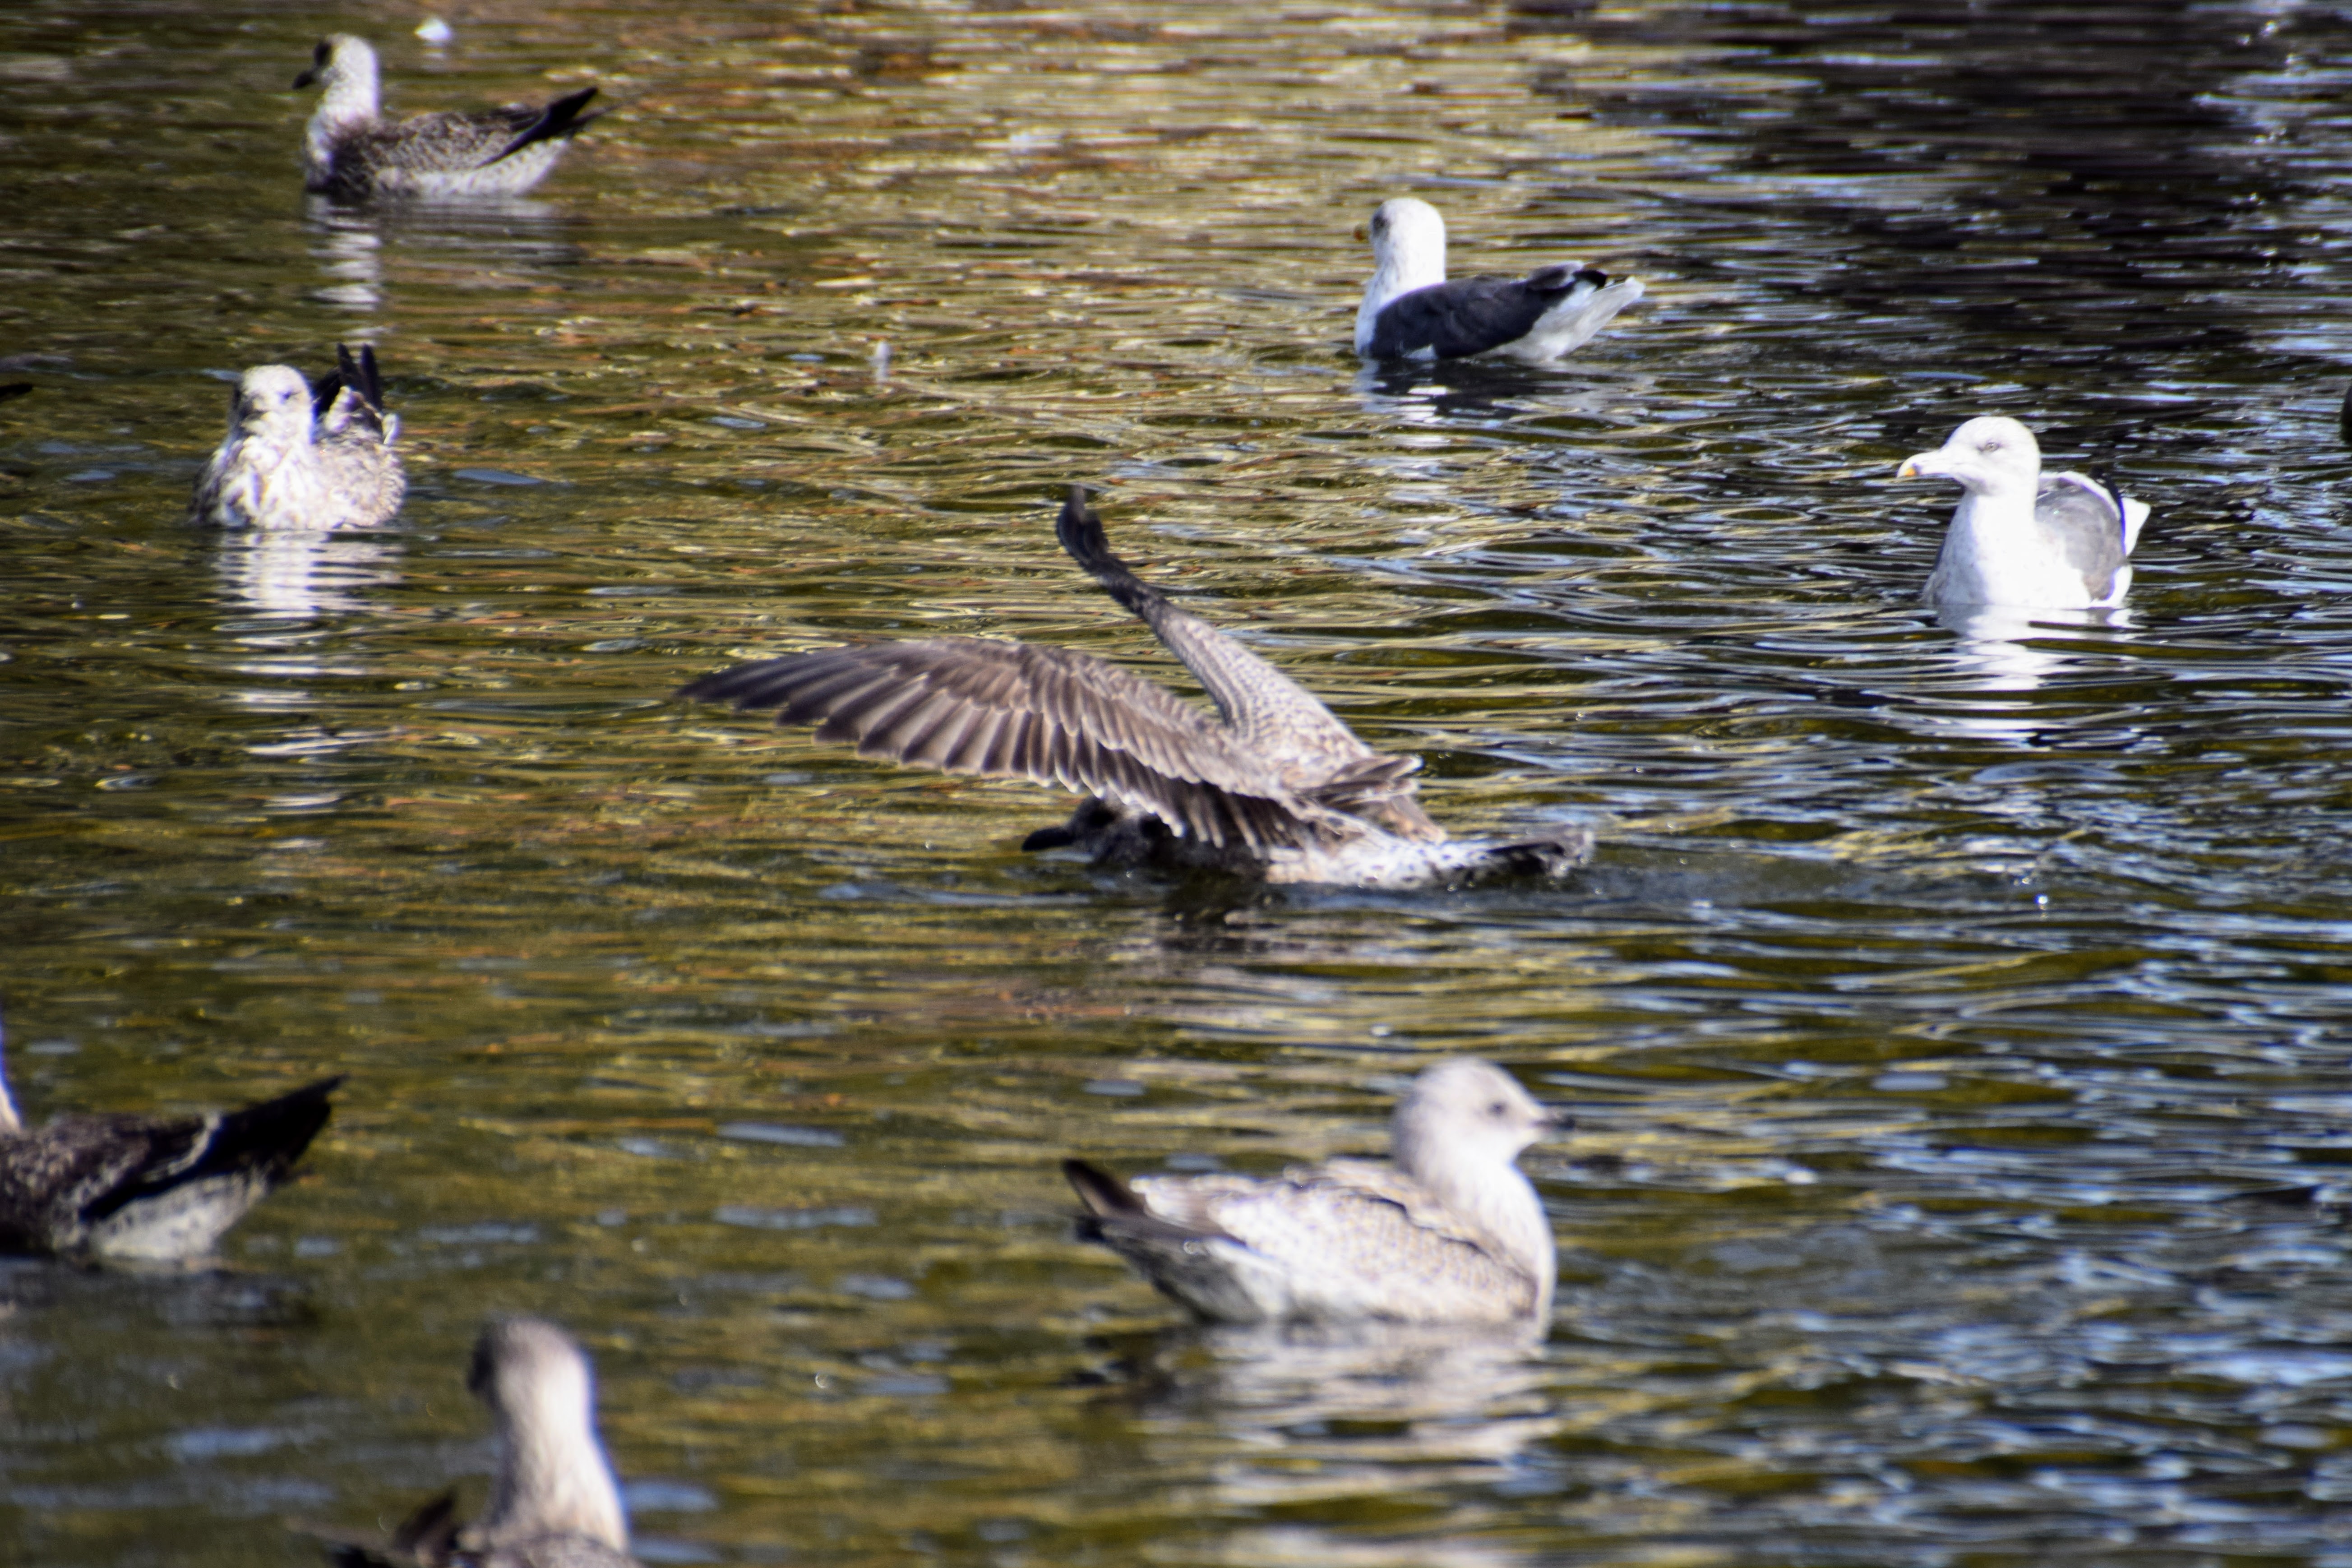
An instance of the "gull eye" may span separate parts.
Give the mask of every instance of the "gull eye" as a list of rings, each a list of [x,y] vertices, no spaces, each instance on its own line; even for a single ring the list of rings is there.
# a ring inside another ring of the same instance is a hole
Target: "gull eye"
[[[1997,438],[1991,438],[1983,442],[1980,447],[1980,451],[1987,453],[1996,452],[2001,449],[2002,443]]]
[[[1507,1116],[1508,1109],[1507,1102],[1498,1100],[1490,1103],[1487,1109],[1489,1116],[1500,1121]]]

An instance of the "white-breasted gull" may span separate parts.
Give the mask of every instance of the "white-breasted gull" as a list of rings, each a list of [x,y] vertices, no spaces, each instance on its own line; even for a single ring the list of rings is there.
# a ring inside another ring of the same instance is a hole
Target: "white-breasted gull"
[[[518,195],[538,184],[554,166],[569,140],[598,116],[581,112],[598,91],[593,85],[541,105],[513,104],[470,111],[442,111],[391,121],[381,117],[378,60],[371,45],[354,35],[334,34],[318,42],[312,66],[295,78],[295,89],[319,84],[324,93],[307,126],[304,162],[306,190],[347,203],[382,197],[455,198]]]
[[[2111,607],[2121,605],[2134,575],[2128,560],[2150,510],[2146,503],[2126,497],[2105,480],[2075,472],[2042,473],[2037,439],[2024,425],[2005,416],[1979,416],[1959,426],[1938,450],[1913,455],[1898,468],[1897,479],[1943,478],[1958,481],[1966,492],[1954,515],[1925,592],[1927,601],[1940,606],[1983,605],[2055,609]]]
[[[1217,718],[1099,658],[1060,648],[972,637],[856,644],[733,667],[688,684],[679,697],[778,710],[779,724],[815,724],[818,740],[853,742],[859,755],[986,776],[1024,778],[1087,794],[1066,825],[1030,834],[1024,848],[1081,847],[1100,863],[1212,868],[1271,881],[1404,889],[1464,884],[1497,876],[1558,877],[1590,855],[1591,833],[1576,827],[1526,841],[1451,840],[1413,799],[1419,758],[1373,752],[1328,708],[1265,661],[1139,580],[1109,549],[1099,518],[1073,486],[1056,521],[1060,543],[1112,598],[1141,620],[1199,680],[1219,709]]]
[[[1429,357],[1446,359],[1496,353],[1533,365],[1554,362],[1584,343],[1621,310],[1643,297],[1639,279],[1611,280],[1601,270],[1568,264],[1545,267],[1521,279],[1479,276],[1447,281],[1445,221],[1432,205],[1414,197],[1384,201],[1373,215],[1369,230],[1376,262],[1357,316],[1354,342],[1358,354],[1370,358]]]
[[[492,1321],[481,1333],[473,1352],[467,1385],[492,1412],[497,1450],[491,1494],[484,1513],[468,1524],[458,1521],[454,1490],[427,1503],[401,1526],[387,1544],[325,1531],[331,1563],[347,1568],[639,1568],[631,1553],[625,1517],[608,1459],[595,1432],[593,1370],[583,1352],[562,1329],[543,1320],[519,1315]]]
[[[287,1175],[331,1116],[330,1094],[344,1080],[337,1076],[234,1111],[180,1116],[126,1113],[68,1114],[31,1130],[21,1120],[0,1071],[0,1252],[140,1262],[183,1262],[208,1254],[224,1233]]]
[[[230,528],[318,530],[379,523],[395,515],[405,495],[405,479],[395,450],[400,422],[382,410],[383,388],[373,348],[364,345],[356,358],[338,343],[339,368],[313,384],[289,365],[261,365],[245,371],[231,401],[228,434],[199,476],[192,500],[191,522]]]
[[[1412,1322],[1548,1323],[1556,1279],[1555,1246],[1549,1220],[1516,1158],[1559,1121],[1504,1070],[1478,1058],[1456,1058],[1423,1069],[1397,1106],[1391,1121],[1391,1164],[1339,1159],[1266,1180],[1227,1174],[1120,1179],[1082,1160],[1065,1160],[1064,1170],[1087,1206],[1080,1235],[1118,1251],[1160,1290],[1207,1320],[1228,1322],[1381,1320]]]

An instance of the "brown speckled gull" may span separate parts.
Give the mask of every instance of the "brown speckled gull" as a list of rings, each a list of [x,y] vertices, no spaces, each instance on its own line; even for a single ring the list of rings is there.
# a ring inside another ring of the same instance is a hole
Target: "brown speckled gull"
[[[420,1509],[384,1545],[330,1535],[329,1560],[340,1568],[640,1568],[630,1552],[625,1517],[610,1466],[595,1433],[593,1376],[587,1356],[563,1331],[544,1320],[520,1316],[495,1321],[484,1330],[474,1349],[467,1385],[492,1412],[498,1453],[491,1494],[482,1516],[468,1524],[457,1521],[454,1493],[445,1494]]]
[[[261,365],[246,370],[231,400],[228,433],[197,479],[189,520],[196,524],[230,528],[320,530],[384,522],[397,513],[405,495],[405,480],[396,451],[399,420],[383,413],[381,380],[373,349],[364,345],[356,358],[339,343],[339,368],[314,385],[289,365]]]
[[[455,198],[517,195],[530,189],[551,172],[569,140],[597,117],[581,112],[598,89],[589,87],[543,105],[509,105],[479,110],[430,113],[391,121],[380,116],[378,60],[370,44],[356,36],[338,33],[318,43],[312,66],[295,79],[296,89],[317,83],[325,90],[305,132],[305,188],[345,203],[378,197]]]
[[[1063,786],[1089,795],[1066,825],[1030,835],[1024,848],[1080,847],[1102,863],[1208,868],[1276,882],[1403,888],[1456,885],[1498,876],[1559,877],[1590,855],[1591,834],[1576,827],[1528,841],[1451,840],[1413,799],[1418,758],[1375,753],[1323,704],[1265,660],[1144,583],[1108,548],[1100,520],[1075,487],[1058,516],[1062,545],[1113,599],[1139,617],[1200,681],[1219,710],[1217,718],[1101,658],[1065,649],[976,638],[939,638],[854,645],[734,667],[689,684],[679,696],[777,710],[780,724],[814,723],[819,740],[853,742],[860,756]]]
[[[281,1183],[331,1115],[330,1094],[344,1080],[334,1077],[242,1110],[195,1116],[159,1116],[125,1113],[62,1115],[38,1129],[25,1128],[0,1071],[0,1251],[141,1262],[180,1262],[201,1257],[269,1190]]]
[[[1087,1207],[1080,1233],[1119,1252],[1159,1289],[1208,1320],[1225,1322],[1374,1320],[1520,1324],[1539,1332],[1549,1319],[1556,1276],[1554,1237],[1538,1196],[1515,1163],[1519,1153],[1558,1123],[1500,1068],[1466,1057],[1438,1062],[1418,1076],[1392,1116],[1392,1163],[1342,1160],[1291,1170],[1269,1181],[1227,1174],[1119,1179],[1079,1159],[1065,1161],[1064,1170]]]

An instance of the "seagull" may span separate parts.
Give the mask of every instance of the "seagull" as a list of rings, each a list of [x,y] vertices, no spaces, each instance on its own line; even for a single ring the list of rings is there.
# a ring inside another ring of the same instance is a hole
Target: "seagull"
[[[454,1490],[429,1501],[400,1527],[387,1545],[324,1531],[330,1562],[339,1568],[642,1568],[629,1552],[626,1522],[614,1476],[594,1428],[593,1371],[584,1353],[563,1331],[544,1320],[518,1316],[495,1321],[482,1331],[473,1352],[467,1385],[492,1412],[498,1451],[490,1500],[482,1516],[467,1525],[457,1520]]]
[[[1448,359],[1495,353],[1531,364],[1551,363],[1584,343],[1619,312],[1643,296],[1639,279],[1611,280],[1603,271],[1562,264],[1547,267],[1518,279],[1486,275],[1447,282],[1445,221],[1433,206],[1413,197],[1399,197],[1381,203],[1369,224],[1376,265],[1357,315],[1354,342],[1358,354],[1373,360],[1413,356]]]
[[[395,451],[399,420],[382,412],[383,390],[373,350],[363,345],[356,361],[345,346],[337,344],[339,368],[314,385],[289,365],[260,365],[245,371],[231,402],[229,432],[199,477],[193,497],[191,522],[231,528],[325,530],[346,524],[380,524],[398,512],[406,485]]]
[[[1080,1159],[1065,1160],[1063,1169],[1087,1207],[1078,1233],[1119,1253],[1161,1291],[1211,1321],[1379,1321],[1548,1324],[1555,1283],[1555,1247],[1549,1218],[1516,1157],[1560,1121],[1502,1069],[1476,1058],[1440,1061],[1420,1073],[1392,1114],[1391,1164],[1340,1159],[1265,1180],[1228,1174],[1120,1179]]]
[[[1958,426],[1941,448],[1907,458],[1897,469],[1896,479],[1947,478],[1965,489],[1926,589],[1927,601],[1939,606],[1990,605],[2037,609],[2099,608],[2121,605],[2134,575],[2128,562],[2150,510],[2145,502],[2125,497],[2107,481],[2073,471],[2042,475],[2037,438],[2021,423],[2003,416],[1979,416]]]
[[[581,112],[598,89],[592,86],[540,106],[515,104],[478,110],[432,113],[388,122],[380,117],[378,58],[364,38],[336,33],[317,43],[313,66],[294,79],[296,89],[318,83],[325,91],[306,129],[305,189],[345,203],[405,195],[429,198],[516,195],[530,190],[551,172],[568,141],[598,116]]]
[[[1030,834],[1024,849],[1082,848],[1099,864],[1207,868],[1277,882],[1398,889],[1460,885],[1496,876],[1559,877],[1590,856],[1591,833],[1579,827],[1521,842],[1449,839],[1413,799],[1418,757],[1376,754],[1324,705],[1265,661],[1142,582],[1108,547],[1100,519],[1073,486],[1056,523],[1060,543],[1112,598],[1143,621],[1209,692],[1218,718],[1098,658],[1065,649],[974,637],[856,644],[733,667],[688,684],[679,697],[778,710],[779,724],[815,724],[818,740],[853,742],[861,756],[988,776],[1022,778],[1088,795],[1066,824]]]
[[[223,1234],[287,1175],[331,1114],[329,1096],[344,1079],[336,1076],[238,1110],[198,1116],[149,1116],[129,1113],[60,1115],[37,1130],[26,1129],[0,1071],[0,1253],[57,1256],[79,1260],[183,1262],[207,1255]]]

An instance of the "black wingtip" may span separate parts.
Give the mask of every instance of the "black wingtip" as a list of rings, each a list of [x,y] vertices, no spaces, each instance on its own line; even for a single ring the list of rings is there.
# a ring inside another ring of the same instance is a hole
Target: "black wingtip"
[[[1148,1213],[1143,1204],[1120,1178],[1082,1159],[1066,1158],[1061,1162],[1061,1170],[1095,1219],[1139,1216]]]
[[[582,114],[581,110],[600,90],[593,85],[546,104],[540,119],[509,143],[488,163],[496,163],[539,142],[570,139],[602,114]]]

